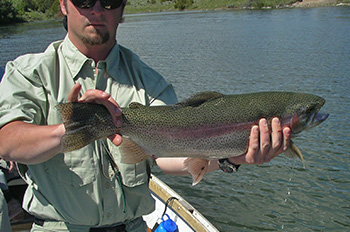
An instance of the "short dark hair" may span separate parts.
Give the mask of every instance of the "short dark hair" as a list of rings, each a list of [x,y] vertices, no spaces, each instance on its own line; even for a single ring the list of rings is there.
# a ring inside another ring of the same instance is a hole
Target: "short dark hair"
[[[65,14],[63,20],[63,25],[66,31],[68,31],[67,24],[67,17]]]

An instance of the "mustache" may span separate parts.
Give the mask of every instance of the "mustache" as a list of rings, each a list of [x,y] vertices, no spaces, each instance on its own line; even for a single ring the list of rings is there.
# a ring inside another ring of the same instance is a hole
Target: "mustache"
[[[87,18],[86,22],[85,20],[83,25],[85,26],[97,24],[98,25],[105,25],[106,23],[106,19],[102,14],[101,16],[92,18]]]

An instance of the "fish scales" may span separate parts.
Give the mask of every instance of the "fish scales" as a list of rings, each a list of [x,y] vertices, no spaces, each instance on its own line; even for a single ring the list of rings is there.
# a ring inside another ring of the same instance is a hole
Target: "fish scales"
[[[205,174],[208,160],[236,156],[243,154],[247,148],[251,126],[257,124],[259,119],[267,118],[270,124],[272,117],[279,117],[284,126],[290,126],[293,136],[303,130],[317,125],[328,117],[328,114],[322,114],[318,112],[325,102],[323,98],[311,94],[288,92],[266,92],[232,95],[226,95],[215,92],[201,92],[184,101],[174,105],[149,107],[136,103],[131,103],[128,108],[122,108],[122,125],[119,129],[114,126],[111,116],[104,106],[90,103],[66,103],[57,105],[67,132],[62,140],[63,151],[70,151],[84,146],[98,139],[117,133],[123,135],[123,141],[120,147],[122,154],[122,162],[129,163],[140,162],[150,155],[155,155],[159,157],[188,157],[186,164],[194,179],[194,183],[198,183]],[[287,153],[304,160],[300,151],[293,142]]]
[[[127,115],[127,119],[135,125],[154,124],[158,126],[164,125],[169,127],[169,124],[174,127],[188,127],[192,125],[212,124],[232,122],[233,123],[248,122],[256,122],[258,118],[277,116],[282,117],[286,115],[294,114],[300,105],[300,101],[310,101],[314,95],[306,94],[301,94],[281,92],[265,92],[261,93],[257,93],[237,95],[222,95],[221,97],[207,101],[198,106],[194,106],[188,105],[184,106],[180,104],[173,106],[145,107],[139,105],[123,109],[123,113]],[[316,100],[321,104],[321,99]]]
[[[158,157],[200,157],[213,159],[239,155],[243,153],[246,149],[251,123],[243,125],[224,125],[206,126],[186,128],[184,127],[179,128],[169,127],[157,127],[153,125],[149,125],[135,128],[135,129],[126,126],[127,130],[123,128],[121,129],[120,133],[132,139],[136,143],[148,151],[148,153],[155,155]],[[152,144],[152,146],[148,146],[148,144]]]

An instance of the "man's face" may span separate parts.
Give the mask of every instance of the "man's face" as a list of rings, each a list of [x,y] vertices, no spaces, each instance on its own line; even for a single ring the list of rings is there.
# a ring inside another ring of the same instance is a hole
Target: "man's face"
[[[74,43],[82,43],[89,46],[97,45],[110,44],[114,44],[115,40],[116,32],[118,25],[122,16],[122,7],[115,9],[108,10],[102,7],[100,1],[97,1],[95,5],[91,8],[87,9],[81,9],[73,5],[73,3],[69,0],[63,1],[65,0],[60,0],[61,7],[63,14],[67,15],[67,27],[69,34],[70,40]]]

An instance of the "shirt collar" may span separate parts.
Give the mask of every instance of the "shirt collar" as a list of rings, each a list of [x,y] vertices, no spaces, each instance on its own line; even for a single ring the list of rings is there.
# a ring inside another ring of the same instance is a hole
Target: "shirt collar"
[[[120,50],[118,43],[116,43],[109,54],[105,61],[106,61],[106,68],[109,75],[115,79],[119,76],[119,65],[120,59],[119,48]]]
[[[95,62],[94,61],[83,54],[82,54],[70,40],[67,34],[62,44],[62,51],[64,58],[66,61],[68,68],[69,68],[73,78],[77,77],[76,76],[80,71],[88,60],[91,64]],[[105,61],[106,65],[107,73],[108,71],[109,75],[115,78],[118,76],[119,72],[119,45],[116,43],[109,54]]]
[[[71,75],[72,73],[72,78],[75,78],[83,66],[86,61],[90,59],[83,54],[82,54],[70,40],[68,37],[68,34],[67,34],[62,44],[62,53],[67,65],[68,69],[70,69]]]

